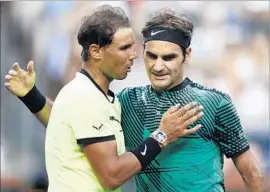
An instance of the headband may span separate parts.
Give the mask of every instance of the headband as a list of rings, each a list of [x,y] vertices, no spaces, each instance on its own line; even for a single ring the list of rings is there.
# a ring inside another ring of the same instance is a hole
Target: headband
[[[188,48],[190,44],[190,38],[182,31],[173,29],[158,27],[149,30],[144,34],[143,35],[144,39],[144,43],[154,40],[166,41],[171,42],[180,46],[181,47]]]

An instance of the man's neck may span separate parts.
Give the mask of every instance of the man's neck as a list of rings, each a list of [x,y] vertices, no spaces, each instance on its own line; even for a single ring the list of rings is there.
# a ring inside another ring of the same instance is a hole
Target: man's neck
[[[184,79],[182,76],[181,78],[180,78],[176,81],[167,87],[166,88],[164,87],[162,88],[156,87],[152,85],[151,85],[153,90],[158,93],[160,93],[164,91],[168,91],[177,86],[178,86],[183,83]]]
[[[86,70],[98,85],[103,91],[106,95],[107,94],[109,89],[109,85],[111,81],[112,80],[110,80],[96,67],[95,67],[92,65],[88,63],[84,63],[83,65],[85,70]]]

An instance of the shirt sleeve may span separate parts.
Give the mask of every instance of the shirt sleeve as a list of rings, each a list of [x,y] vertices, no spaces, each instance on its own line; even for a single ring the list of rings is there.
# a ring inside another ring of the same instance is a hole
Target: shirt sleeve
[[[220,103],[217,109],[216,116],[215,115],[216,127],[215,132],[216,140],[220,147],[222,152],[224,153],[227,158],[231,158],[236,157],[249,149],[249,146],[248,141],[243,131],[242,127],[237,111],[230,98],[224,98]]]
[[[100,100],[100,98],[92,95],[88,94],[81,93],[73,102],[71,115],[70,115],[69,119],[71,127],[77,140],[77,143],[83,145],[106,141],[115,140],[115,136],[113,131],[110,125],[109,120],[108,110]]]

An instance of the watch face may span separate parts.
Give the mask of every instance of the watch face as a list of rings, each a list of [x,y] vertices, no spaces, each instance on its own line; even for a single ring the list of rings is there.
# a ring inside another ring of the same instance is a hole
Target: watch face
[[[156,135],[156,138],[161,142],[165,141],[166,139],[165,133],[164,135],[162,132],[158,132]]]

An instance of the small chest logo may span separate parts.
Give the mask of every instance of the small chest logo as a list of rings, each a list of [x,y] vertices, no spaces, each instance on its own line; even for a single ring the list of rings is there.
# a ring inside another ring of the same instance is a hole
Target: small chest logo
[[[117,117],[111,116],[108,118],[112,121],[115,121],[119,123],[121,122],[117,119],[115,118]]]
[[[97,127],[93,125],[92,127],[97,130],[100,130],[103,125],[102,123],[99,127]]]

